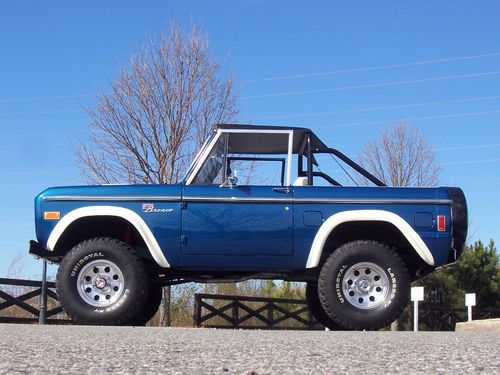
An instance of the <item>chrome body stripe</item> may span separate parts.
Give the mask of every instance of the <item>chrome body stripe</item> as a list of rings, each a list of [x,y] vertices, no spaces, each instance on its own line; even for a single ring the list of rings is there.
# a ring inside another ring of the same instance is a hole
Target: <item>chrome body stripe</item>
[[[182,200],[189,202],[247,202],[262,203],[266,202],[306,204],[412,204],[451,205],[453,200],[445,199],[382,199],[372,198],[368,199],[362,198],[358,199],[348,198],[300,198],[296,199],[290,198],[243,197],[211,197],[197,196],[187,197],[183,199],[179,196],[162,197],[160,196],[51,196],[43,198],[47,201],[141,201],[150,201],[179,202]]]
[[[335,199],[309,198],[301,198],[297,199],[289,198],[284,198],[234,197],[210,197],[194,196],[192,197],[187,197],[183,198],[184,201],[203,202],[266,202],[308,204],[431,204],[448,205],[452,203],[452,200],[440,199],[362,199],[345,199],[339,198]]]
[[[49,201],[142,201],[153,201],[176,202],[181,202],[181,196],[172,196],[168,197],[158,196],[49,196],[42,199]]]
[[[215,202],[238,203],[293,203],[293,199],[287,198],[267,198],[261,197],[263,198],[255,197],[256,198],[248,197],[231,197],[227,198],[223,197],[198,197],[195,196],[191,197],[187,197],[183,199],[183,201],[190,202]]]
[[[297,198],[299,199],[294,199],[294,203],[298,203],[339,204],[426,204],[449,205],[454,201],[447,199],[402,199],[366,198],[354,199],[352,198]]]

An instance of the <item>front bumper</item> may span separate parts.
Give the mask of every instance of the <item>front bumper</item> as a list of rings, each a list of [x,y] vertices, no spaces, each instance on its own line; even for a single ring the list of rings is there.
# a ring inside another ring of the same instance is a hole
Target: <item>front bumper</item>
[[[29,253],[33,256],[38,259],[42,258],[51,262],[57,263],[61,261],[62,257],[62,256],[58,255],[53,252],[48,250],[39,244],[37,241],[31,240],[29,243]]]

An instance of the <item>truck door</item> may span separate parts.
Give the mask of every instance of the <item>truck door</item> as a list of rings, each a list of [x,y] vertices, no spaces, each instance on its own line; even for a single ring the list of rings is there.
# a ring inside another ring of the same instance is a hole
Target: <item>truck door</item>
[[[230,256],[245,255],[249,256],[272,255],[293,255],[293,210],[292,193],[290,189],[279,186],[241,186],[235,187],[203,186],[189,185],[184,187],[183,196],[182,225],[182,253],[188,255],[223,255]]]
[[[184,267],[207,269],[228,269],[253,270],[276,269],[276,265],[284,266],[293,254],[293,191],[287,187],[289,180],[285,183],[285,171],[290,168],[292,132],[275,130],[266,132],[243,129],[239,130],[228,129],[218,132],[194,168],[183,189],[182,200],[183,204],[182,219],[181,249]]]

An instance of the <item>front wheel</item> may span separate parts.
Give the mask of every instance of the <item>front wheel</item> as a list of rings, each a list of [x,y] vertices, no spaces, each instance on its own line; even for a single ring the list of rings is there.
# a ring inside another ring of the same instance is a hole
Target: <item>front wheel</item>
[[[400,257],[386,245],[375,241],[354,241],[343,245],[334,251],[326,260],[321,270],[318,283],[318,290],[321,303],[327,315],[335,322],[346,329],[361,330],[376,330],[387,326],[400,315],[408,302],[410,283],[408,272]]]
[[[137,316],[132,319],[131,325],[138,326],[143,326],[151,320],[156,314],[162,301],[163,293],[163,289],[161,285],[150,284],[148,296],[142,309]]]
[[[109,238],[94,238],[77,244],[63,259],[58,270],[56,285],[58,298],[64,310],[72,320],[79,324],[88,325],[123,325],[130,324],[143,308],[148,295],[149,279],[147,271],[142,260],[131,247],[120,241]]]
[[[308,282],[306,285],[306,299],[310,312],[319,323],[330,330],[334,331],[337,330],[343,330],[343,328],[336,323],[327,315],[322,306],[319,298],[318,291],[318,284],[315,282]]]

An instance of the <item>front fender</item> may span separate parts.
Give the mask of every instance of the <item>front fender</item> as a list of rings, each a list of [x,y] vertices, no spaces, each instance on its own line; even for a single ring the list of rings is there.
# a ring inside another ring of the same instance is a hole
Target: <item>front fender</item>
[[[48,239],[46,248],[50,251],[54,250],[58,241],[67,228],[74,222],[82,218],[101,216],[112,216],[122,218],[130,223],[136,229],[143,239],[151,255],[158,265],[164,268],[169,268],[170,266],[153,234],[145,222],[138,214],[131,210],[125,208],[113,206],[88,206],[73,210],[62,217],[52,231]]]

